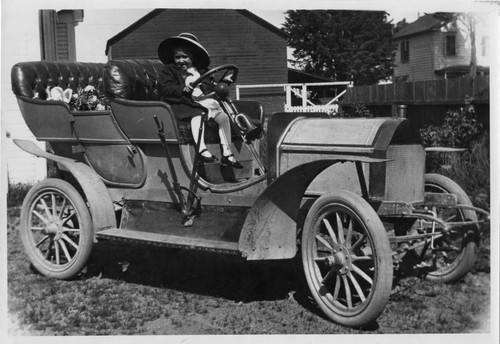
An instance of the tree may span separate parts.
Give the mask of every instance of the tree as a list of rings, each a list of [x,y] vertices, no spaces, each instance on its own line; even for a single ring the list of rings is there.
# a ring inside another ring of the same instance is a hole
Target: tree
[[[282,29],[288,36],[288,45],[294,49],[293,54],[296,66],[306,72],[337,80],[352,81],[357,85],[374,84],[391,76],[394,50],[391,40],[393,32],[393,24],[387,21],[387,13],[382,11],[347,11],[325,10],[289,10]]]
[[[460,13],[455,15],[459,23],[462,27],[461,30],[469,37],[470,43],[470,49],[471,53],[470,62],[470,72],[469,70],[470,76],[474,79],[477,75],[477,63],[476,40],[476,25],[477,19],[474,14],[470,13]]]
[[[408,23],[407,23],[405,18],[404,17],[401,21],[397,22],[394,28],[393,34],[397,34],[396,33],[404,28],[410,24]]]
[[[477,62],[476,39],[476,24],[479,20],[476,14],[472,13],[448,13],[438,12],[433,14],[434,17],[444,20],[444,21],[453,23],[456,27],[469,41],[470,54],[469,73],[472,78],[475,78],[477,75]]]

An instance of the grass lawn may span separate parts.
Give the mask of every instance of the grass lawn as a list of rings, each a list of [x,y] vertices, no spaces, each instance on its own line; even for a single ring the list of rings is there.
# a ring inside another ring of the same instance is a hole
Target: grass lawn
[[[23,249],[19,235],[19,208],[9,208],[8,213],[8,302],[10,334],[61,335],[207,334],[366,334],[389,333],[473,333],[489,331],[490,282],[489,234],[485,236],[475,267],[462,281],[452,284],[435,284],[415,277],[395,278],[393,292],[384,312],[373,327],[361,330],[343,327],[328,321],[316,307],[302,281],[300,267],[293,261],[261,262],[245,262],[241,258],[207,252],[187,251],[110,242],[102,242],[95,245],[91,259],[84,273],[73,281],[62,281],[45,278],[32,270]]]

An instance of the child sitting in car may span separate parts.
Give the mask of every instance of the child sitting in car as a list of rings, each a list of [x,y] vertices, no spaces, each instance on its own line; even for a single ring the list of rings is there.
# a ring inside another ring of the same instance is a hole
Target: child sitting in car
[[[176,117],[180,120],[191,119],[191,130],[196,143],[198,139],[198,131],[202,123],[201,111],[207,113],[208,119],[212,119],[219,125],[219,133],[222,150],[221,165],[242,169],[243,165],[236,161],[231,150],[231,128],[228,116],[222,109],[218,101],[210,97],[205,97],[200,87],[194,88],[191,83],[207,70],[210,63],[210,57],[208,53],[195,36],[189,33],[182,33],[177,36],[167,38],[159,45],[158,52],[160,60],[165,64],[160,74],[159,83],[160,94],[165,101],[173,105]],[[203,162],[212,162],[218,159],[207,150],[204,138],[204,126],[199,144],[199,155]],[[175,111],[175,104],[185,104],[194,111]]]

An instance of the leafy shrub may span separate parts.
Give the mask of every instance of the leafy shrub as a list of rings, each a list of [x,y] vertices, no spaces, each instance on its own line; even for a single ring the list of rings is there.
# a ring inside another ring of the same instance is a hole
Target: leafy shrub
[[[457,110],[449,110],[446,114],[443,125],[439,126],[427,126],[420,130],[422,141],[425,146],[457,147],[466,149],[466,151],[459,153],[428,152],[426,158],[426,171],[440,173],[449,177],[459,184],[471,198],[473,204],[484,209],[489,209],[490,172],[489,139],[488,133],[479,121],[473,105],[466,99],[464,106]]]
[[[469,196],[474,205],[484,209],[490,209],[489,199],[490,181],[490,165],[489,142],[489,138],[486,134],[479,142],[474,143],[470,149],[451,158],[450,163],[444,168],[440,168],[438,172],[449,177],[460,185]]]
[[[424,146],[429,147],[442,146],[451,147],[470,148],[474,143],[480,139],[484,132],[482,124],[478,120],[474,107],[469,101],[466,101],[465,105],[457,110],[449,110],[446,114],[443,125],[439,126],[432,125],[427,126],[420,130],[420,133]]]
[[[344,111],[344,109],[343,109],[337,114],[341,117],[373,117],[373,115],[369,109],[363,104],[355,104],[353,108],[348,111]]]
[[[464,148],[469,150],[484,136],[485,131],[482,125],[479,121],[473,105],[471,104],[469,99],[466,99],[464,106],[458,109],[450,110],[445,114],[444,123],[440,126],[430,125],[420,129],[420,134],[424,147],[441,147]],[[426,160],[426,172],[437,172],[443,166],[450,166],[451,160],[455,157],[447,153],[428,153]]]
[[[7,202],[7,207],[16,207],[21,205],[26,195],[31,188],[33,184],[23,183],[9,183],[8,187]]]

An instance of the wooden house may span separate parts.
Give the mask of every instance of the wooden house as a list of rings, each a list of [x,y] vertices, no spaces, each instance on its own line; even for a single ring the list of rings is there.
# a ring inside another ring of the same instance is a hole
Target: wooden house
[[[394,35],[393,39],[397,48],[395,57],[394,82],[407,81],[415,81],[451,78],[466,75],[469,71],[471,60],[471,54],[470,31],[464,28],[463,24],[448,13],[436,13],[425,15],[404,27]],[[488,21],[478,21],[479,24],[475,32],[476,40],[476,56],[478,60],[478,73],[487,73],[488,69],[483,63],[487,63],[488,48],[488,29],[480,26]]]
[[[109,59],[132,59],[137,58],[158,59],[158,46],[165,38],[187,32],[194,34],[211,55],[211,67],[226,64],[234,64],[239,68],[238,85],[281,84],[288,82],[288,76],[286,42],[286,35],[278,28],[252,13],[246,10],[220,9],[155,9],[110,39],[107,44],[106,53]],[[246,97],[259,101],[263,104],[266,114],[282,111],[285,100],[283,88],[256,88],[247,90],[241,95],[242,99]]]

